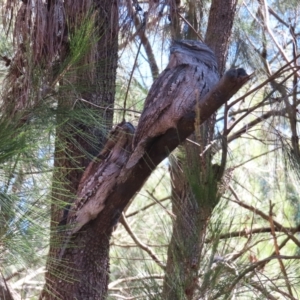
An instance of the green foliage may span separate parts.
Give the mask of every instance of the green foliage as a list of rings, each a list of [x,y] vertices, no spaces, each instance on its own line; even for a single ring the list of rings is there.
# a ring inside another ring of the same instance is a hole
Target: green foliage
[[[83,20],[80,25],[81,26],[75,28],[74,32],[71,32],[69,36],[68,47],[67,55],[59,65],[56,76],[53,86],[61,80],[65,76],[72,76],[75,70],[76,72],[80,71],[81,72],[90,68],[89,64],[82,64],[83,60],[86,55],[90,51],[92,47],[97,41],[97,39],[101,39],[101,37],[97,37],[96,33],[95,20],[95,13],[89,13]],[[76,90],[80,89],[77,85]],[[80,63],[80,69],[77,67]]]
[[[19,279],[24,270],[33,270],[45,264],[46,246],[48,242],[49,224],[50,195],[52,162],[51,161],[51,151],[53,151],[53,142],[49,142],[49,132],[53,133],[49,124],[42,123],[38,118],[36,113],[34,118],[37,122],[20,126],[20,120],[5,120],[4,116],[1,116],[1,127],[0,142],[1,146],[0,205],[0,249],[1,271],[5,277],[17,272],[15,278]]]

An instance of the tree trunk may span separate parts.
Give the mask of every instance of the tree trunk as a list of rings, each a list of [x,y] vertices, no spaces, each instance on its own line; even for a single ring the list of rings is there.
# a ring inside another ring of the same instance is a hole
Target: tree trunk
[[[86,17],[94,18],[93,38],[95,42],[91,45],[87,52],[75,66],[74,71],[68,78],[67,84],[63,79],[60,83],[60,88],[63,92],[58,105],[58,113],[73,109],[93,109],[98,112],[98,117],[103,126],[92,125],[71,121],[57,129],[54,165],[55,169],[53,177],[51,234],[50,247],[47,266],[46,283],[40,299],[103,299],[107,290],[109,267],[109,241],[111,230],[99,234],[94,226],[89,227],[85,232],[77,235],[76,240],[72,241],[72,245],[76,245],[76,251],[68,253],[67,260],[57,261],[57,255],[60,250],[62,236],[57,225],[67,217],[68,207],[63,210],[62,206],[73,202],[84,170],[93,156],[97,155],[105,143],[107,132],[111,128],[113,115],[112,108],[114,102],[118,44],[118,8],[117,1],[104,0],[96,1],[64,1],[64,7],[66,14],[68,34],[76,34],[83,22],[87,22]],[[69,45],[67,41],[63,46],[62,60],[67,60],[70,54]],[[66,120],[58,114],[57,119],[58,125]],[[71,83],[76,90],[67,90],[65,85]],[[102,110],[94,108],[93,104],[106,108]],[[82,105],[80,98],[84,100]]]
[[[172,203],[173,213],[177,216],[173,223],[173,231],[170,243],[168,249],[168,255],[165,278],[163,295],[163,299],[193,299],[195,296],[195,290],[198,284],[198,277],[199,265],[202,247],[209,219],[211,215],[213,208],[217,203],[217,196],[215,192],[217,189],[217,183],[213,169],[206,169],[206,172],[203,171],[203,161],[199,157],[199,148],[196,146],[192,147],[185,141],[179,154],[171,158]],[[193,164],[189,163],[193,160]]]
[[[199,283],[198,278],[199,264],[201,264],[201,252],[207,229],[208,222],[214,208],[218,202],[218,182],[221,176],[222,169],[212,166],[211,158],[211,154],[209,150],[200,155],[212,140],[215,123],[215,119],[213,115],[209,120],[204,123],[189,139],[196,142],[195,144],[185,141],[179,155],[171,160],[172,201],[173,213],[177,216],[173,223],[173,231],[170,243],[168,249],[168,254],[165,277],[163,288],[163,299],[193,299],[195,296],[196,288]],[[216,55],[220,73],[222,74],[224,71],[228,48],[236,7],[236,0],[228,0],[221,3],[218,1],[213,1],[211,6],[207,31],[205,41],[208,46],[214,51]],[[200,147],[195,145],[200,143]]]

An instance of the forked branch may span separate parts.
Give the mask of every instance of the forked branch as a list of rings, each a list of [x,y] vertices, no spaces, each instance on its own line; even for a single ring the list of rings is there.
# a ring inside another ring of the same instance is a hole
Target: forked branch
[[[101,188],[102,185],[98,185],[99,189],[91,194],[87,202],[94,203],[90,207],[96,207],[99,196],[101,194],[101,210],[95,221],[87,223],[90,226],[99,234],[110,234],[115,223],[111,221],[117,218],[130,200],[140,189],[155,167],[164,159],[182,142],[194,131],[195,118],[195,103],[197,104],[200,114],[200,123],[205,122],[217,109],[234,95],[250,77],[243,69],[232,69],[225,73],[223,77],[204,97],[200,98],[197,103],[191,101],[191,104],[176,124],[176,128],[172,127],[168,129],[165,133],[151,139],[151,141],[145,145],[144,154],[139,161],[130,168],[126,167],[126,162],[129,156],[131,139],[127,138],[122,139],[122,142],[115,142],[112,147],[105,147],[109,152],[104,160],[95,161],[91,164],[93,170],[103,169],[104,175],[107,173],[105,185],[111,187],[102,193]],[[110,159],[114,161],[118,159],[118,171],[112,175],[108,172]],[[80,229],[73,237],[75,245],[77,239],[82,239],[82,230]],[[63,253],[63,258],[67,258],[74,249],[69,248]],[[97,179],[91,181],[90,173],[88,182],[98,182]],[[129,135],[133,133],[127,132],[124,136]],[[89,172],[91,168],[89,166],[86,172]],[[83,229],[90,230],[85,225]],[[95,171],[95,176],[100,172]],[[123,128],[124,124],[118,126]],[[126,151],[118,149],[121,147]],[[107,167],[103,168],[104,163]],[[125,139],[127,144],[124,144]],[[102,198],[105,194],[105,199]]]

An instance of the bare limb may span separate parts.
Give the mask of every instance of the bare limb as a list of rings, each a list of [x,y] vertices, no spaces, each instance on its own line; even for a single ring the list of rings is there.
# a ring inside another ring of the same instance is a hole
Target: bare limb
[[[151,207],[157,204],[161,204],[160,203],[165,201],[170,200],[170,196],[163,198],[159,200],[155,200],[155,201],[145,206],[140,209],[126,215],[126,219],[127,218],[131,217],[137,214],[142,211],[146,210]]]
[[[269,221],[269,216],[260,210],[256,208],[251,205],[249,205],[240,200],[237,194],[231,185],[229,185],[229,188],[232,193],[236,199],[237,200],[230,200],[235,203],[236,203],[242,207],[243,207],[253,212],[261,217],[267,221]],[[298,247],[300,247],[300,243],[297,238],[288,231],[284,226],[277,222],[278,221],[273,220],[274,224],[276,227],[281,229]]]
[[[229,291],[233,290],[237,283],[241,280],[249,273],[253,271],[260,265],[275,259],[277,260],[278,258],[283,259],[289,260],[296,259],[300,259],[300,256],[294,255],[295,256],[290,256],[280,255],[279,257],[277,256],[270,256],[264,259],[252,264],[236,277],[230,286],[226,289],[227,293],[229,293]],[[223,291],[221,291],[217,293],[212,299],[218,299],[223,293]],[[291,299],[295,299],[295,300],[297,299],[293,298]]]
[[[231,232],[224,234],[220,234],[222,235],[218,236],[218,239],[226,239],[238,237],[246,237],[253,234],[270,233],[272,229],[269,227],[263,227],[259,228],[256,228],[248,230],[245,229],[240,231]],[[300,232],[300,224],[299,226],[286,228],[285,229],[292,233]],[[285,232],[281,229],[283,228],[274,227],[274,232]],[[209,243],[213,241],[213,239],[211,238],[209,238],[205,240],[205,243]],[[272,254],[275,255],[276,253]]]
[[[286,270],[286,269],[280,257],[280,251],[278,245],[277,238],[275,233],[275,229],[273,217],[273,211],[274,203],[273,205],[270,201],[269,220],[271,230],[271,234],[273,238],[274,246],[276,255],[278,258],[278,260],[282,274],[283,274],[286,285],[288,290],[291,297],[293,297],[293,294]]]
[[[242,96],[232,102],[228,104],[229,108],[230,108],[249,95],[260,89],[272,80],[279,77],[279,76],[288,71],[292,69],[293,69],[293,67],[289,67],[292,63],[296,62],[296,58],[297,60],[300,56],[300,54],[298,55],[283,66],[267,79],[257,86],[251,90],[246,93]],[[293,74],[297,72],[297,70],[293,70],[292,73]],[[289,69],[286,69],[287,68]]]
[[[284,59],[288,64],[289,60],[283,49],[279,44],[277,40],[274,35],[274,34],[269,25],[270,24],[269,19],[269,12],[267,2],[266,0],[263,0],[264,14],[264,26],[267,31],[278,49]],[[299,75],[298,73],[297,75]]]
[[[151,248],[150,248],[145,244],[141,241],[139,239],[133,232],[127,222],[126,218],[123,213],[120,219],[120,222],[124,227],[128,233],[138,246],[143,250],[148,253],[153,260],[154,260],[164,271],[165,267],[164,265],[152,250]]]
[[[111,289],[120,284],[126,282],[142,281],[148,279],[163,279],[164,277],[164,275],[160,274],[152,274],[154,275],[144,276],[137,276],[124,278],[116,280],[112,282],[108,285],[108,289]]]

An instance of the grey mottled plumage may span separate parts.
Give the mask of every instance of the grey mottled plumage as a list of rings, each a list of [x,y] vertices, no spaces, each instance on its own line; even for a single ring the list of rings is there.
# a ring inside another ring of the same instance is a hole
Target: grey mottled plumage
[[[196,102],[197,98],[199,99],[204,95],[218,82],[219,78],[216,59],[214,54],[210,48],[201,42],[189,40],[174,41],[170,49],[170,59],[167,67],[154,82],[145,101],[144,109],[140,118],[133,141],[133,152],[125,168],[130,168],[136,164],[144,155],[148,145],[151,140],[163,134],[170,128],[176,128],[176,125],[182,116],[192,109]]]
[[[71,209],[68,219],[68,223],[72,228],[72,234],[78,231],[86,224],[93,219],[97,217],[100,212],[105,208],[105,200],[112,191],[115,181],[111,179],[118,177],[123,166],[127,161],[130,151],[134,131],[134,127],[129,122],[124,122],[117,125],[115,129],[111,132],[108,140],[100,154],[98,155],[98,159],[90,163],[83,175],[80,182],[76,199]]]
[[[90,163],[83,175],[79,184],[76,200],[69,211],[67,223],[70,228],[67,232],[58,258],[61,260],[70,241],[72,234],[77,232],[86,224],[97,217],[104,208],[106,199],[113,190],[115,183],[115,179],[117,179],[123,167],[126,163],[131,152],[132,137],[134,132],[134,128],[129,122],[123,122],[118,124],[115,129],[111,131],[110,135],[103,149],[95,160]],[[117,212],[115,219],[111,225],[113,227],[118,220],[117,215],[120,216],[121,212]]]

